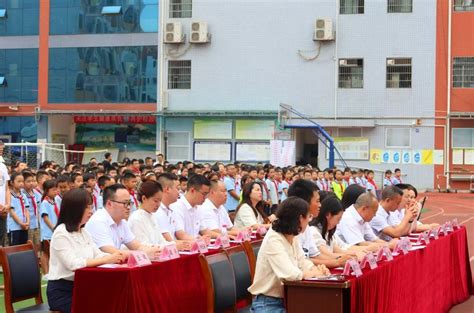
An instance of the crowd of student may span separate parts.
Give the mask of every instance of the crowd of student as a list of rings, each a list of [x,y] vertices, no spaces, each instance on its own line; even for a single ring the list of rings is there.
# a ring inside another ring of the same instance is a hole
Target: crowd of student
[[[120,164],[113,163],[108,153],[100,164],[94,159],[85,167],[70,162],[63,168],[52,162],[44,162],[39,170],[28,169],[22,162],[15,163],[7,173],[0,165],[4,182],[9,182],[4,199],[0,198],[0,209],[6,217],[9,245],[24,244],[29,238],[41,251],[41,267],[48,280],[48,301],[52,310],[69,311],[75,270],[84,267],[123,262],[127,259],[130,250],[144,250],[153,260],[158,257],[163,246],[171,242],[175,242],[179,250],[188,250],[197,238],[204,238],[207,242],[225,232],[232,238],[242,230],[264,228],[268,230],[258,255],[255,278],[249,290],[255,297],[253,305],[254,312],[284,312],[281,279],[294,280],[330,274],[328,268],[342,267],[349,258],[362,258],[367,252],[376,250],[385,245],[393,247],[400,236],[438,226],[423,224],[417,221],[420,208],[415,187],[402,183],[400,170],[396,168],[394,178],[388,170],[385,176],[380,203],[376,197],[378,188],[373,179],[373,172],[332,169],[321,171],[307,167],[288,167],[282,169],[269,164],[253,166],[242,164],[195,164],[189,161],[170,165],[162,156],[156,161],[148,157],[144,161],[126,159]]]

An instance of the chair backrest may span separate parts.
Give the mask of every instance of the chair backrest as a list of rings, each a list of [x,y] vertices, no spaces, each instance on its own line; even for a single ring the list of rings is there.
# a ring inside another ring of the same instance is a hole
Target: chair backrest
[[[228,248],[225,250],[227,253],[232,264],[234,273],[235,280],[236,292],[237,301],[246,300],[251,301],[251,295],[247,290],[252,283],[252,275],[250,263],[250,259],[248,255],[247,249],[242,244]]]
[[[206,281],[207,281],[209,294],[208,295],[208,312],[231,312],[235,311],[236,301],[236,291],[233,267],[226,252],[222,250],[222,252],[207,256],[200,256],[201,265]]]
[[[31,241],[26,244],[8,247],[0,248],[0,262],[3,268],[4,278],[5,306],[7,313],[14,312],[12,304],[16,302],[32,298],[35,298],[37,304],[43,303],[41,292],[41,278],[37,256],[35,249]]]
[[[258,258],[258,253],[262,243],[263,239],[261,240],[256,240],[251,242],[251,244],[255,257]]]

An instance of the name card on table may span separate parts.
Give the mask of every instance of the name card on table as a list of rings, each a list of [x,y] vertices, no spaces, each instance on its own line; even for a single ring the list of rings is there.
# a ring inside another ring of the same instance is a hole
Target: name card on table
[[[257,233],[262,236],[264,236],[266,234],[267,230],[264,226],[259,226],[257,229]]]
[[[369,251],[364,257],[361,262],[361,268],[365,268],[366,265],[369,264],[369,266],[372,270],[373,269],[377,268],[377,260],[375,256],[371,253]]]
[[[430,237],[429,233],[430,233],[429,231],[425,231],[425,232],[420,233],[418,239],[416,243],[419,244],[421,244],[423,240],[426,243],[424,244],[429,244],[430,242],[429,235]]]
[[[192,244],[191,248],[191,252],[194,253],[206,253],[208,252],[208,248],[206,243],[204,239],[200,238],[199,238]]]
[[[433,235],[435,239],[439,239],[439,228],[434,228],[436,229],[433,229],[430,231]]]
[[[455,228],[459,229],[461,228],[457,218],[454,218],[452,222],[453,231]]]
[[[394,250],[394,253],[398,253],[401,251],[404,255],[408,254],[409,248],[410,250],[410,244],[408,240],[408,243],[406,238],[401,238],[398,242]]]
[[[384,255],[387,261],[391,261],[393,260],[393,256],[391,251],[387,246],[383,246],[385,247],[380,248],[377,253],[377,261],[381,261],[383,259]]]
[[[251,241],[250,233],[247,231],[240,231],[238,234],[238,235],[235,240],[235,242],[240,243],[244,242],[245,241]]]
[[[442,235],[447,235],[446,227],[443,223],[443,225],[440,225],[438,228],[438,233],[439,235],[444,234]]]
[[[221,235],[216,238],[216,239],[213,246],[216,248],[221,248],[219,247],[226,248],[230,246],[230,241],[228,235]]]
[[[128,256],[127,266],[130,267],[138,267],[148,265],[152,264],[148,256],[145,252],[141,251],[130,251],[129,258]]]
[[[362,276],[362,271],[359,264],[356,260],[352,259],[349,259],[345,264],[345,266],[342,275],[348,276],[351,275],[351,270],[353,271],[355,276],[358,277]]]
[[[453,226],[451,222],[452,221],[447,221],[445,224],[445,228],[447,233],[452,232],[453,232]]]
[[[162,251],[159,257],[159,260],[162,261],[166,261],[178,258],[180,257],[176,244],[172,243],[174,244],[169,244],[163,247]]]

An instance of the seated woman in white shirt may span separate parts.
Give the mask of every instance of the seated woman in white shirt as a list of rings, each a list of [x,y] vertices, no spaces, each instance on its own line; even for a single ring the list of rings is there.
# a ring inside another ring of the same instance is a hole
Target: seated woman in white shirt
[[[297,197],[290,197],[281,203],[276,213],[277,219],[273,222],[272,227],[268,232],[262,243],[257,260],[254,280],[252,285],[247,289],[250,293],[256,296],[252,304],[252,309],[254,313],[262,313],[266,312],[279,313],[285,312],[283,299],[284,293],[282,280],[295,281],[329,274],[329,270],[323,265],[315,265],[305,257],[298,241],[295,237],[306,229],[311,218],[309,210],[309,206],[307,202]]]
[[[140,208],[132,213],[128,221],[129,226],[136,239],[143,244],[150,245],[163,245],[167,242],[164,238],[161,231],[158,227],[153,218],[152,214],[156,212],[160,206],[163,193],[162,186],[157,182],[153,180],[149,180],[142,183],[138,192],[138,199],[141,203]]]
[[[310,227],[313,238],[318,249],[323,255],[334,258],[333,264],[326,264],[329,268],[334,267],[343,266],[348,259],[352,257],[356,257],[362,259],[367,252],[364,247],[352,246],[345,243],[335,234],[337,226],[342,217],[344,211],[340,200],[333,195],[327,195],[322,202],[319,215],[310,222]]]
[[[77,188],[65,193],[61,205],[58,221],[53,234],[50,245],[49,278],[47,289],[47,294],[49,306],[52,311],[70,312],[71,309],[74,275],[75,270],[85,267],[93,267],[109,263],[112,264],[123,262],[126,258],[120,251],[113,254],[102,253],[95,245],[90,235],[83,227],[89,219],[92,214],[92,199],[89,193],[85,189]]]
[[[264,212],[264,205],[262,192],[262,188],[260,183],[254,181],[245,185],[243,188],[242,199],[240,203],[236,209],[236,213],[234,222],[234,226],[238,229],[242,229],[249,228],[256,229],[262,225],[268,229],[270,226],[270,221],[267,216]]]

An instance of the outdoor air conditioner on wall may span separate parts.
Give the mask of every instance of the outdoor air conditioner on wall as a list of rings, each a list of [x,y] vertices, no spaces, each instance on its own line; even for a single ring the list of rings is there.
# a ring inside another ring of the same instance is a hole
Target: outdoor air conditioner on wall
[[[182,25],[181,22],[167,22],[165,25],[165,32],[164,37],[163,39],[164,43],[183,43],[184,41],[184,37],[182,29]]]
[[[323,18],[321,19],[317,19],[315,23],[314,37],[313,40],[316,41],[321,41],[334,40],[334,36],[332,24],[332,20],[329,18]]]
[[[193,43],[208,43],[210,40],[210,35],[208,31],[208,26],[207,22],[201,21],[193,21],[191,24],[191,29],[190,42]]]

